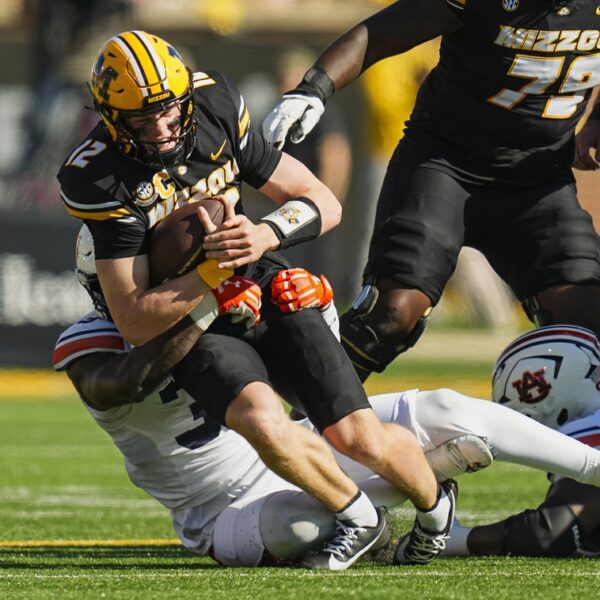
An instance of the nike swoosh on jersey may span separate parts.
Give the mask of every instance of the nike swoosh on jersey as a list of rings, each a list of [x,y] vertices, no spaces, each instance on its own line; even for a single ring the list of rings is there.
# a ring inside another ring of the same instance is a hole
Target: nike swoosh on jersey
[[[598,6],[597,8],[596,6],[595,13],[596,15],[600,16],[600,6]]]
[[[223,151],[227,142],[226,138],[223,142],[223,143],[219,149],[215,153],[211,152],[210,157],[212,161],[216,161],[219,158]]]

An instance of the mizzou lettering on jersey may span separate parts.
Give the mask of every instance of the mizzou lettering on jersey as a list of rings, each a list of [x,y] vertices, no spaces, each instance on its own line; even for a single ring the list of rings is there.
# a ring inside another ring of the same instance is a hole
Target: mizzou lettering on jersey
[[[189,187],[177,190],[170,179],[164,177],[165,172],[161,172],[154,175],[153,180],[154,188],[161,200],[153,205],[146,214],[148,222],[148,229],[150,229],[174,211],[189,203],[214,196],[221,193],[234,204],[239,200],[240,194],[237,187],[227,187],[233,183],[239,172],[239,168],[234,158],[221,166],[213,170],[208,176],[201,179]]]
[[[269,178],[280,160],[281,153],[267,143],[250,125],[250,115],[243,99],[232,82],[216,72],[194,74],[194,94],[195,148],[185,163],[158,171],[121,153],[100,123],[69,156],[58,175],[63,203],[70,214],[87,222],[94,237],[96,257],[101,259],[134,256],[147,253],[147,232],[159,222],[182,205],[221,193],[236,204],[236,212],[244,212],[240,201],[242,180],[259,189]]]
[[[529,50],[535,52],[559,53],[576,51],[585,52],[600,48],[600,30],[574,30],[552,31],[516,28],[511,26],[500,25],[500,31],[494,43],[507,48],[523,50]]]

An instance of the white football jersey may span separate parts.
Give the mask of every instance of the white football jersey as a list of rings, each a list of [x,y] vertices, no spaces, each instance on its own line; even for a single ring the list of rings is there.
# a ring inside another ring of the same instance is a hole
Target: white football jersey
[[[218,511],[246,491],[265,469],[256,452],[242,437],[209,418],[198,404],[169,377],[160,390],[150,395],[144,401],[102,411],[86,406],[91,415],[110,436],[123,455],[126,468],[132,482],[170,509],[182,509],[211,501],[211,510]],[[125,342],[112,322],[99,319],[95,313],[89,313],[65,331],[59,338],[54,350],[53,361],[56,370],[65,370],[76,358],[93,353],[120,353],[129,351],[131,347]]]
[[[559,429],[560,432],[574,438],[579,441],[589,446],[600,449],[600,409],[591,414],[568,423]]]

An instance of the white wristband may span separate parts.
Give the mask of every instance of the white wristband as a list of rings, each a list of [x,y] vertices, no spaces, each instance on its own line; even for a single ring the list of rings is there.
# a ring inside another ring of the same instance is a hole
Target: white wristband
[[[320,210],[312,200],[304,197],[299,197],[286,202],[273,212],[261,218],[260,221],[269,225],[280,240],[280,248],[282,249],[319,237],[322,225]]]
[[[206,331],[212,323],[219,315],[219,305],[216,298],[212,292],[208,292],[204,298],[190,311],[189,316],[202,331]]]

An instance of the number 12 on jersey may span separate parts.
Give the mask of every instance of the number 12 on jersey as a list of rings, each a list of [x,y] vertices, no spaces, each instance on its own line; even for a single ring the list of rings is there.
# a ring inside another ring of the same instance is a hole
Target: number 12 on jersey
[[[539,95],[544,93],[553,84],[562,77],[562,82],[559,89],[560,96],[551,96],[547,101],[541,116],[550,119],[568,119],[577,111],[577,105],[585,99],[585,94],[577,93],[600,84],[600,54],[576,57],[570,64],[563,75],[565,57],[535,57],[523,55],[516,55],[507,75],[532,80],[517,90],[504,89],[488,99],[488,102],[500,107],[511,110],[529,94]]]

